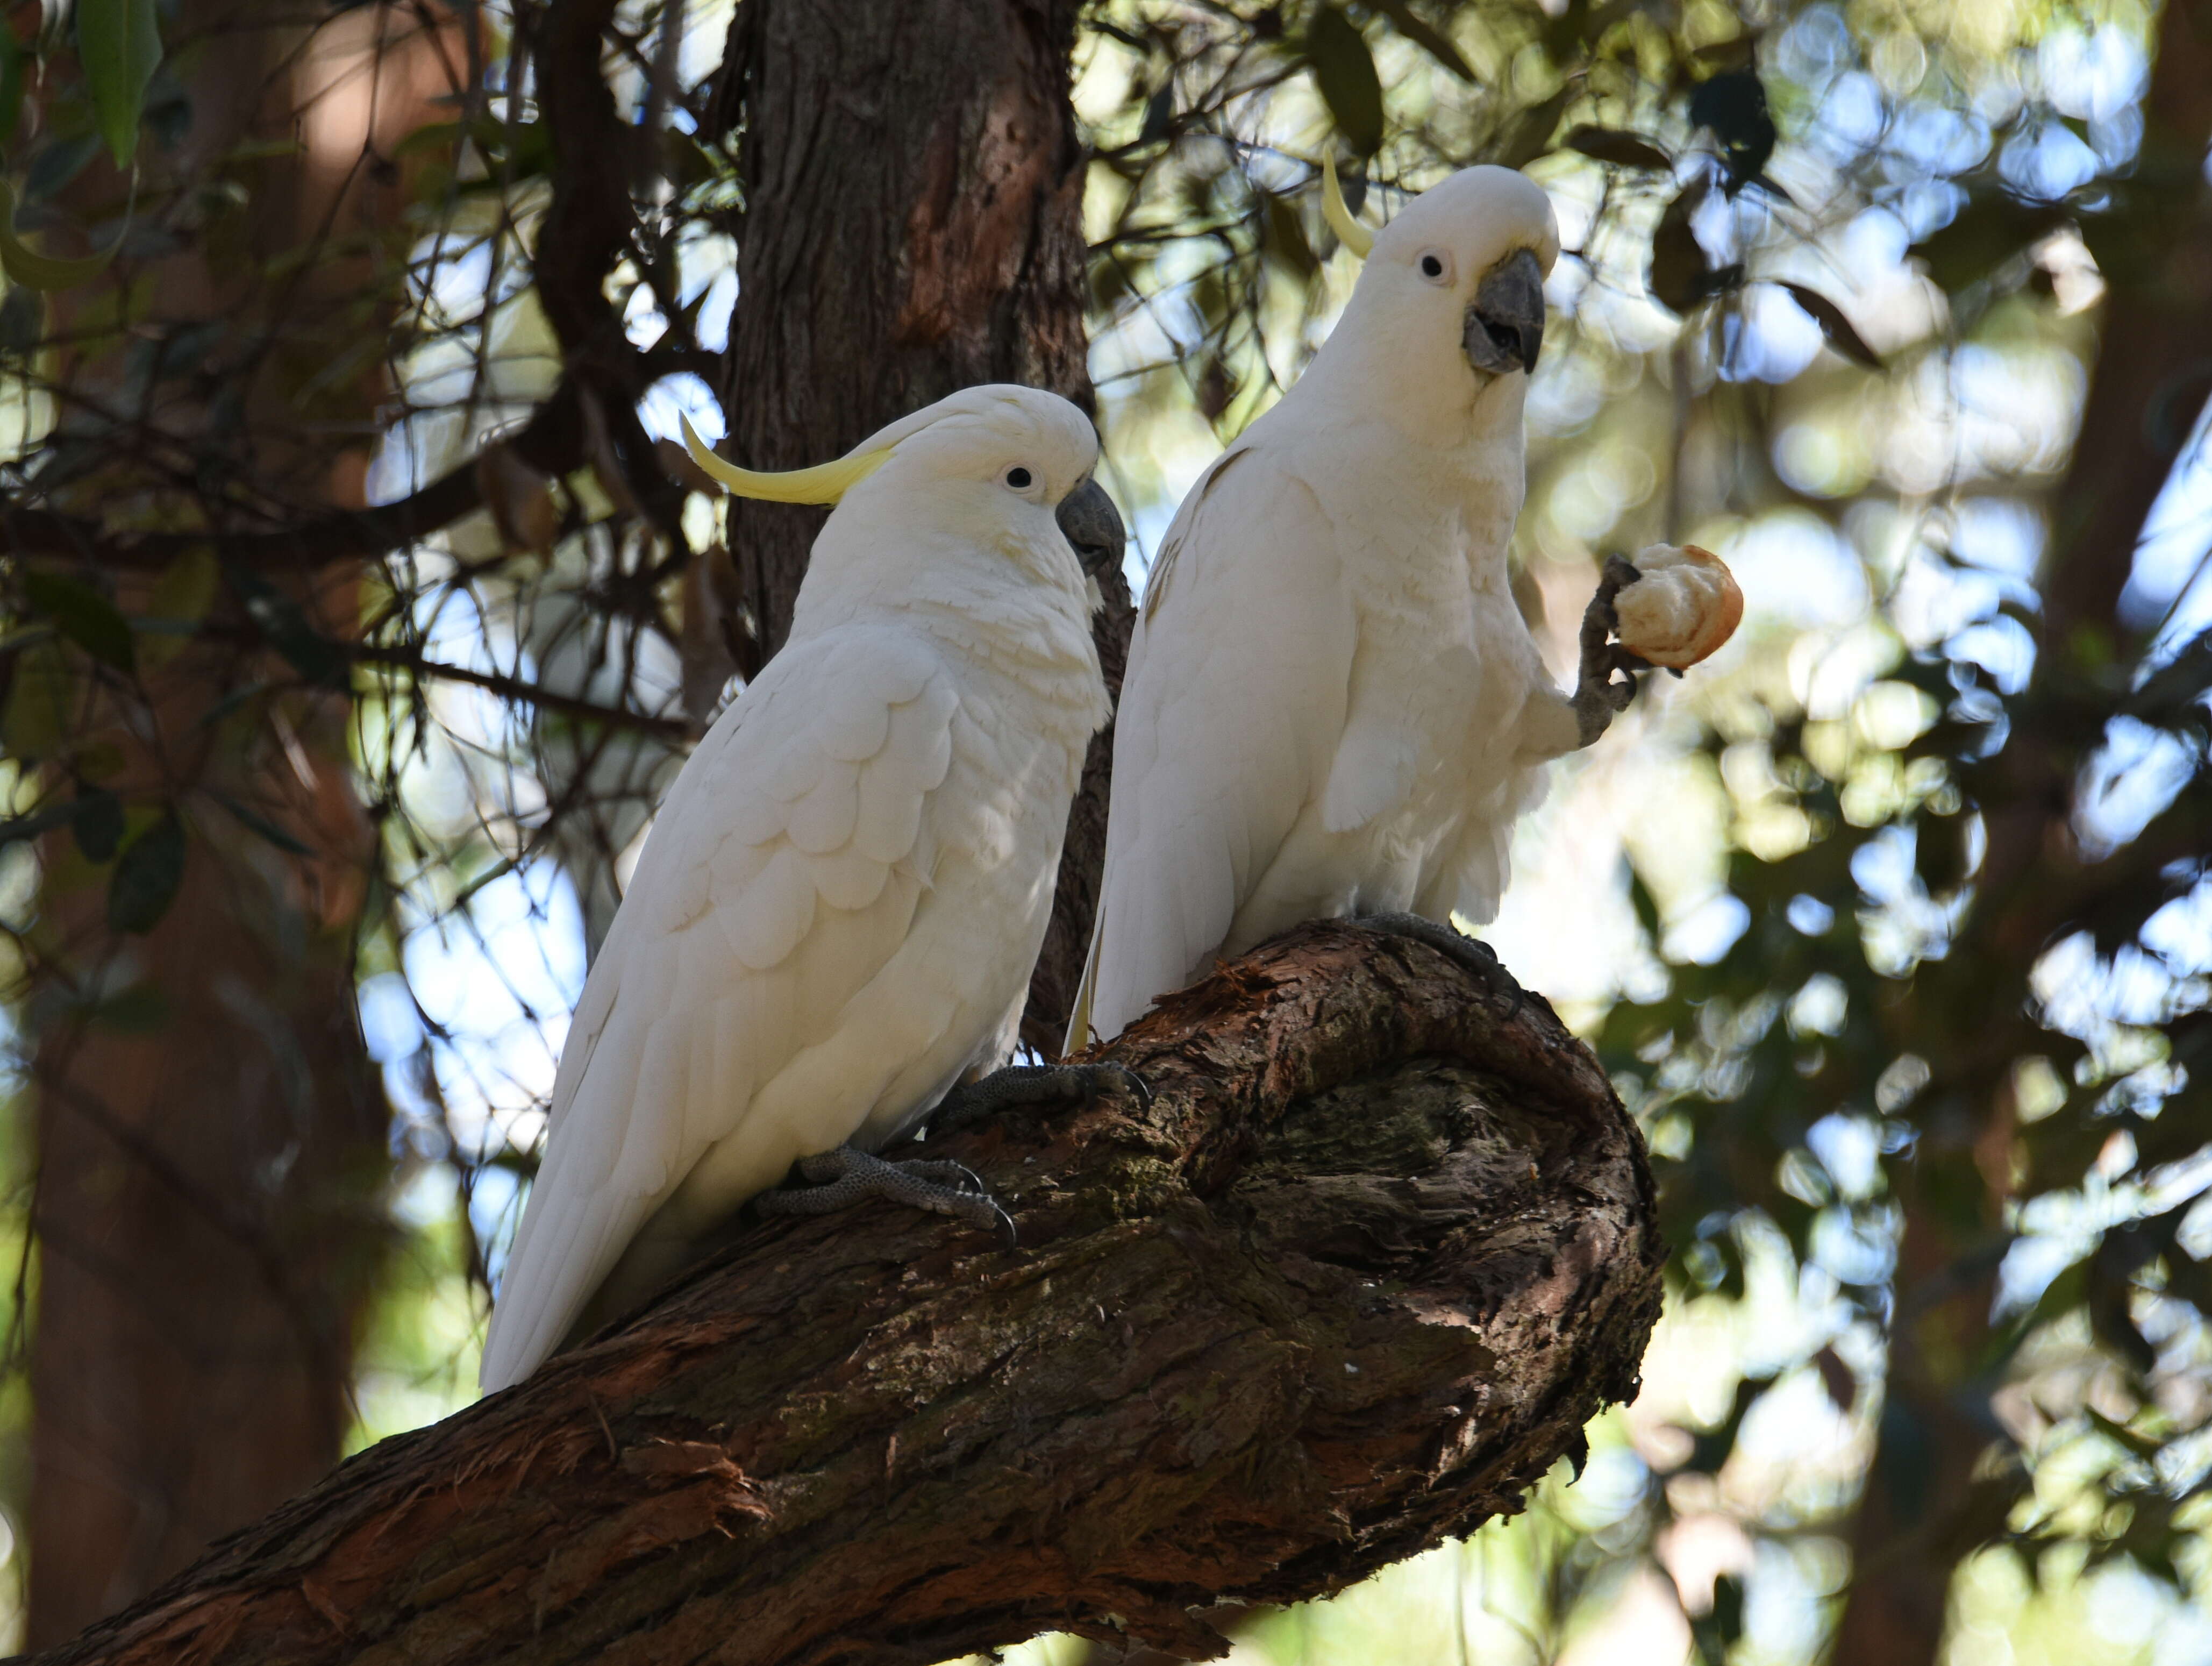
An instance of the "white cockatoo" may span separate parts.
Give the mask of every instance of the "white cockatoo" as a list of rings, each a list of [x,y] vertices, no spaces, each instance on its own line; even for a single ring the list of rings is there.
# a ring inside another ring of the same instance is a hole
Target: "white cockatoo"
[[[1539,797],[1544,763],[1595,740],[1634,690],[1614,670],[1632,664],[1607,642],[1611,596],[1634,572],[1611,567],[1584,625],[1580,687],[1570,696],[1553,684],[1512,593],[1506,555],[1525,490],[1523,406],[1546,318],[1543,284],[1559,246],[1547,194],[1521,173],[1487,165],[1458,172],[1413,200],[1378,234],[1360,228],[1324,173],[1328,217],[1364,266],[1338,323],[1296,386],[1204,472],[1180,507],[1151,573],[1118,708],[1107,848],[1097,923],[1068,1045],[1115,1035],[1163,994],[1306,918],[1356,915],[1436,943],[1469,964],[1494,968],[1486,952],[1450,928],[1454,911],[1479,924],[1495,917],[1515,819]]]
[[[776,1213],[817,1212],[875,1195],[1002,1225],[999,1206],[957,1164],[890,1162],[869,1155],[962,1097],[987,1103],[1087,1092],[1097,1073],[1033,1068],[975,1080],[1008,1058],[1051,907],[1066,824],[1089,741],[1109,709],[1088,621],[1098,594],[1091,575],[1121,559],[1122,523],[1092,475],[1098,442],[1084,413],[1048,392],[1006,386],[969,388],[888,426],[834,465],[775,476],[734,469],[691,439],[696,460],[740,495],[836,506],[815,543],[786,645],[714,724],[670,789],[578,1005],[552,1089],[548,1144],[503,1275],[481,1367],[486,1391],[520,1381],[552,1352],[639,1303],[690,1262],[741,1204],[777,1185],[797,1159],[815,1188],[761,1199]]]

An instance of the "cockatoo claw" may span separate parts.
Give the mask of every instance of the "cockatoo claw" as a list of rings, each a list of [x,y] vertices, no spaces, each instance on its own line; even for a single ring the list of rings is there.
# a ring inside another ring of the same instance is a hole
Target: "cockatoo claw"
[[[958,1218],[982,1229],[995,1231],[1009,1251],[1018,1246],[1018,1234],[1011,1216],[978,1177],[963,1164],[944,1159],[886,1160],[848,1146],[804,1158],[798,1166],[808,1187],[773,1190],[758,1195],[754,1201],[763,1215],[811,1215],[832,1213],[871,1198]]]
[[[1111,1061],[1098,1063],[1007,1067],[974,1081],[957,1085],[930,1115],[931,1129],[939,1132],[966,1126],[993,1112],[1006,1109],[1060,1104],[1091,1105],[1108,1089],[1117,1086],[1137,1100],[1139,1109],[1148,1109],[1153,1097],[1149,1085],[1135,1071]]]
[[[1466,970],[1504,1006],[1503,1019],[1509,1022],[1520,1012],[1526,1000],[1526,993],[1486,943],[1460,933],[1449,924],[1407,911],[1358,915],[1358,924],[1390,934],[1407,938],[1437,950]]]
[[[1620,626],[1614,603],[1620,591],[1640,578],[1639,571],[1624,557],[1613,554],[1604,562],[1599,587],[1585,611],[1579,634],[1580,662],[1577,690],[1571,699],[1577,718],[1579,745],[1587,747],[1605,733],[1613,716],[1628,707],[1637,692],[1634,672],[1650,669],[1648,664],[1611,639]]]

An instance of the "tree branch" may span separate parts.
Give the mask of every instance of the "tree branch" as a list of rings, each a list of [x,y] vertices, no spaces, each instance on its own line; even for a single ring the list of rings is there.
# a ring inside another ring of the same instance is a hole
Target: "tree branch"
[[[286,529],[264,532],[112,532],[93,521],[51,511],[24,508],[0,495],[0,550],[13,554],[84,561],[112,571],[158,571],[190,550],[212,547],[223,560],[255,569],[305,572],[319,567],[373,559],[432,535],[483,507],[474,459],[401,500],[366,508],[320,514]],[[542,475],[563,476],[585,463],[584,436],[574,388],[565,382],[507,441],[518,455]]]
[[[750,1226],[642,1316],[439,1426],[383,1443],[135,1606],[40,1662],[331,1663],[360,1659],[788,1663],[939,1659],[1058,1627],[1211,1657],[1224,1647],[1206,1614],[1321,1596],[1498,1514],[1510,1514],[1605,1402],[1630,1397],[1660,1297],[1661,1248],[1642,1141],[1590,1056],[1536,999],[1506,1018],[1439,954],[1339,921],[1304,926],[1169,1001],[1113,1049],[1150,1077],[1158,1097],[1141,1116],[1120,1099],[1053,1120],[1015,1119],[940,1141],[1015,1203],[1024,1246],[1015,1254],[952,1222],[881,1207]]]

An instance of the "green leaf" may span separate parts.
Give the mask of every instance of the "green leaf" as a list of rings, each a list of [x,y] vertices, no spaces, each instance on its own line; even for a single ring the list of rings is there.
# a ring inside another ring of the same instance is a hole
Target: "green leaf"
[[[1267,254],[1300,278],[1310,278],[1318,268],[1318,263],[1305,234],[1304,226],[1295,206],[1285,198],[1266,192],[1261,192],[1265,217],[1265,246]]]
[[[1952,295],[1988,277],[2067,221],[2066,210],[2057,205],[2023,204],[1992,188],[1972,194],[1964,208],[1947,224],[1907,251],[1924,261],[1929,277]]]
[[[23,89],[22,49],[12,29],[0,25],[0,147],[12,142],[19,119]]]
[[[172,810],[125,847],[115,866],[107,896],[107,918],[110,927],[118,933],[143,934],[152,930],[167,911],[182,884],[186,860],[187,837],[182,823]]]
[[[20,575],[25,597],[33,611],[52,620],[63,634],[97,660],[126,673],[135,672],[136,659],[132,635],[123,616],[106,596],[90,586],[58,574],[27,569]]]
[[[1692,1639],[1703,1666],[1723,1666],[1733,1645],[1741,1638],[1744,1624],[1745,1591],[1741,1579],[1735,1574],[1723,1572],[1714,1578],[1711,1608],[1692,1620]]]
[[[1571,130],[1564,140],[1565,146],[1600,161],[1638,169],[1660,171],[1670,170],[1674,165],[1670,155],[1650,142],[1631,133],[1582,124]]]
[[[159,985],[145,980],[93,1005],[87,1010],[87,1016],[106,1028],[125,1034],[148,1034],[156,1032],[165,1026],[171,1012],[168,1000]]]
[[[22,762],[47,757],[61,748],[70,731],[76,681],[58,644],[49,640],[24,647],[15,664],[3,726],[0,724],[0,737],[9,757]]]
[[[1389,17],[1400,33],[1422,47],[1459,77],[1471,84],[1477,82],[1476,74],[1449,38],[1418,15],[1406,0],[1372,0],[1373,9]]]
[[[2094,1426],[2102,1434],[2134,1456],[2145,1462],[2154,1462],[2164,1450],[2163,1443],[2155,1438],[2130,1429],[2091,1406],[2085,1406],[2084,1410]]]
[[[1325,7],[1316,13],[1305,37],[1304,54],[1322,94],[1347,143],[1361,156],[1370,156],[1381,148],[1384,128],[1382,93],[1372,57],[1358,29],[1335,8]]]
[[[79,54],[86,85],[92,97],[100,132],[120,167],[129,167],[135,155],[146,89],[162,58],[155,0],[78,0],[76,14]]]
[[[82,793],[73,806],[72,832],[80,850],[88,861],[97,864],[112,860],[125,832],[126,822],[121,801],[114,793],[101,788]]]
[[[195,545],[183,552],[166,567],[148,595],[146,613],[139,625],[159,632],[141,646],[141,653],[149,664],[157,666],[170,659],[185,645],[210,610],[222,584],[221,567],[211,545]]]
[[[13,229],[15,199],[12,185],[0,179],[0,268],[13,282],[33,289],[52,291],[70,289],[88,281],[107,265],[122,242],[119,235],[106,250],[88,258],[64,258],[46,255],[31,247]]]
[[[1805,285],[1786,281],[1779,285],[1815,320],[1829,345],[1843,356],[1866,368],[1879,370],[1883,367],[1881,359],[1859,335],[1853,325],[1832,301]]]

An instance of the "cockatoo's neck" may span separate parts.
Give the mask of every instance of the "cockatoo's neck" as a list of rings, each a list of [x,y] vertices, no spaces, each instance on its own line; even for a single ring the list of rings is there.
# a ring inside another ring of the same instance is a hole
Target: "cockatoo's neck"
[[[1103,718],[1103,690],[1097,651],[1089,628],[1089,587],[1071,551],[1004,534],[997,539],[944,537],[860,522],[841,526],[836,516],[817,540],[793,611],[793,642],[848,627],[878,623],[937,641],[951,659],[1019,684],[1027,694],[1094,727]]]
[[[1386,434],[1415,453],[1445,457],[1464,453],[1481,472],[1491,472],[1502,447],[1518,458],[1524,449],[1524,410],[1528,377],[1516,370],[1496,376],[1479,375],[1465,361],[1457,343],[1447,344],[1441,356],[1412,350],[1417,346],[1355,307],[1349,309],[1277,410],[1298,412],[1295,421]]]

